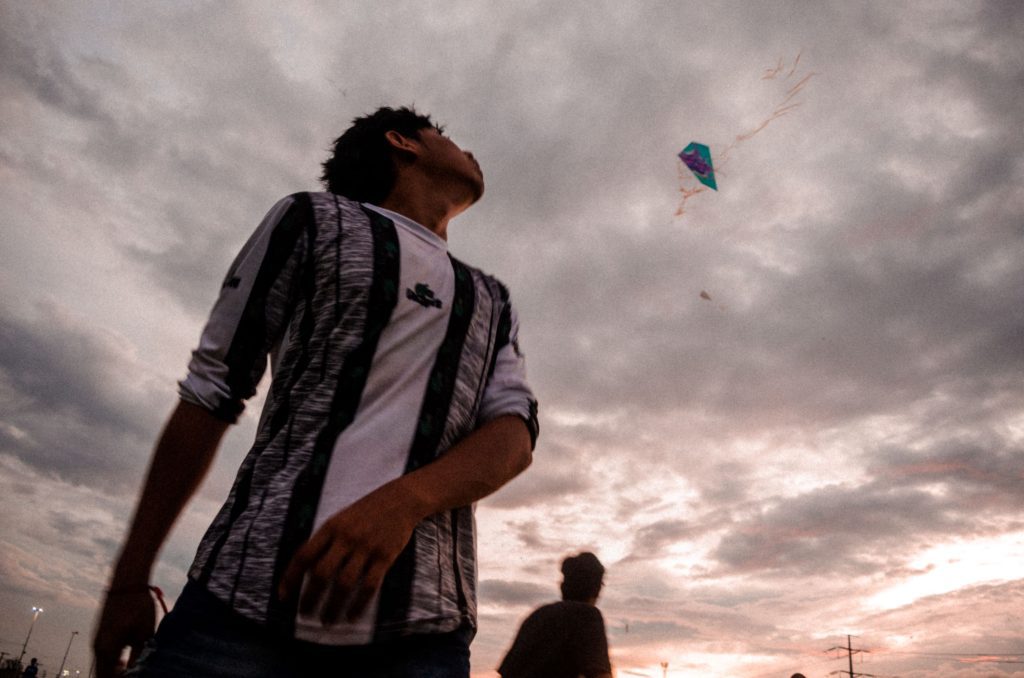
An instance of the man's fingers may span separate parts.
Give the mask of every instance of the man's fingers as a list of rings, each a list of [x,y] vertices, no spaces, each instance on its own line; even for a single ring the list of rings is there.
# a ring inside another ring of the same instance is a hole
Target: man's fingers
[[[132,667],[136,662],[143,649],[143,643],[133,643],[130,647],[130,651],[128,660],[127,667]]]
[[[153,635],[155,627],[155,615],[154,602],[147,588],[137,590],[108,593],[93,641],[97,678],[115,678],[120,675],[121,658],[123,650],[126,646],[130,646],[132,662],[138,656],[144,645]]]
[[[96,678],[115,678],[117,665],[120,659],[122,649],[117,640],[113,640],[113,635],[101,630],[97,634],[93,642],[93,650],[96,666]]]
[[[319,559],[308,566],[305,585],[302,590],[299,608],[300,613],[307,616],[312,614],[319,602],[332,585],[339,569],[343,564],[347,554],[343,549],[335,547],[326,551],[320,555]]]
[[[366,563],[366,557],[359,553],[355,553],[347,560],[341,568],[336,571],[330,593],[321,609],[320,618],[325,625],[334,623],[339,619],[342,608],[346,604],[362,578],[364,567]]]
[[[354,621],[363,613],[370,601],[381,586],[386,573],[391,564],[377,561],[367,571],[364,575],[361,584],[352,598],[345,615],[349,621]]]
[[[326,624],[336,623],[344,611],[350,619],[360,616],[380,586],[386,573],[410,537],[405,525],[371,528],[376,512],[356,510],[360,503],[340,512],[323,524],[293,556],[279,583],[278,595],[281,600],[297,600],[299,614],[309,617],[318,610],[321,621]]]
[[[280,600],[292,599],[296,597],[301,586],[305,572],[316,559],[329,542],[322,527],[295,554],[286,569],[278,588],[278,595]]]

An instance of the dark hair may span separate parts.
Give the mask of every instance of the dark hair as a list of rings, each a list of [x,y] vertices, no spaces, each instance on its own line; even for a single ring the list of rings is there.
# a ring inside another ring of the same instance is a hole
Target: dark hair
[[[583,552],[575,556],[568,557],[562,562],[561,569],[563,580],[561,587],[562,596],[564,600],[582,602],[597,598],[601,590],[603,577],[605,570],[603,566],[594,554],[590,552]]]
[[[334,141],[332,156],[322,164],[323,171],[321,179],[328,191],[362,202],[379,203],[387,197],[394,185],[396,174],[392,149],[385,137],[386,132],[393,130],[407,137],[419,138],[419,131],[425,128],[443,129],[431,121],[430,116],[420,114],[411,107],[397,108],[383,107],[371,114],[353,119],[352,124],[343,134]]]

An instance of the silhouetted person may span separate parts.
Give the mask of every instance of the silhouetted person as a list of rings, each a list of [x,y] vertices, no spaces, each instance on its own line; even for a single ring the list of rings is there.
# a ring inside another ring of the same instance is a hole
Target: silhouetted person
[[[584,552],[564,560],[561,567],[563,578],[561,589],[563,601],[542,606],[529,615],[522,625],[511,647],[498,670],[503,678],[577,678],[582,675],[588,678],[611,678],[611,668],[603,618],[596,605],[603,583],[604,568],[593,553]]]
[[[795,673],[789,678],[805,678],[805,676],[801,673]]]
[[[32,658],[29,665],[25,668],[22,674],[22,678],[34,678],[38,675],[38,671],[37,658]]]

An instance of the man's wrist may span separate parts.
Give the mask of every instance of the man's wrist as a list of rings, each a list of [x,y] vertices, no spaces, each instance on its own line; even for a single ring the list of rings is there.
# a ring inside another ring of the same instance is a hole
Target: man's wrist
[[[413,523],[417,524],[437,511],[432,501],[432,497],[425,491],[421,483],[417,482],[417,478],[410,475],[405,475],[393,481],[392,488],[394,499],[399,505],[399,510],[411,518]]]
[[[117,585],[106,588],[105,591],[108,595],[128,595],[151,592],[156,587],[146,584],[140,585]]]
[[[119,563],[115,568],[107,591],[136,590],[146,589],[149,585],[152,572],[152,566],[147,566],[141,563]]]

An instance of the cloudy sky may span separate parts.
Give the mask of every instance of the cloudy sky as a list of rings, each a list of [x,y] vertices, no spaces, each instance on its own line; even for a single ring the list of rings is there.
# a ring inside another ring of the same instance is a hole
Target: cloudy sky
[[[449,229],[452,252],[508,282],[522,321],[522,342],[541,407],[542,434],[531,470],[480,505],[481,628],[473,649],[473,674],[489,677],[529,609],[556,597],[560,557],[590,548],[609,566],[603,608],[618,676],[697,677],[823,676],[847,665],[831,648],[853,636],[858,671],[887,676],[1024,677],[1024,132],[1024,6],[1016,2],[567,2],[25,2],[0,0],[0,526],[0,652],[19,654],[36,605],[44,607],[27,648],[53,676],[70,640],[69,668],[86,674],[93,617],[153,445],[227,265],[266,210],[283,194],[314,189],[326,147],[351,118],[385,104],[414,104],[439,120],[484,167],[488,194]],[[257,402],[227,440],[213,472],[165,548],[154,581],[176,597],[200,535],[223,498],[254,431]],[[698,191],[675,154],[693,140],[707,143],[719,167],[718,192]]]

